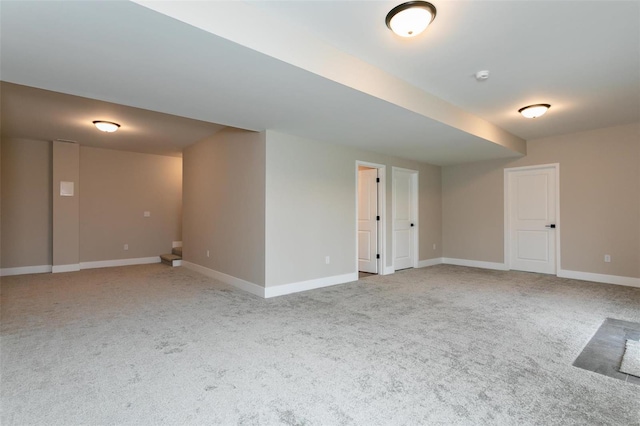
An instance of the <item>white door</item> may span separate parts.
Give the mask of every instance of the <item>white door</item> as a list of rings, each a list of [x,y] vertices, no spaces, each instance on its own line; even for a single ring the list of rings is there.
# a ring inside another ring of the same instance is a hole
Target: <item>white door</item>
[[[377,239],[378,224],[377,217],[378,213],[377,200],[377,169],[364,169],[358,171],[358,265],[359,271],[374,273],[378,273],[377,266]]]
[[[414,172],[393,169],[393,233],[394,269],[397,270],[414,267],[414,248],[416,224],[415,221],[417,202],[415,192]]]
[[[509,269],[549,274],[556,274],[556,236],[557,170],[555,166],[549,167],[508,171],[508,184],[509,246]]]

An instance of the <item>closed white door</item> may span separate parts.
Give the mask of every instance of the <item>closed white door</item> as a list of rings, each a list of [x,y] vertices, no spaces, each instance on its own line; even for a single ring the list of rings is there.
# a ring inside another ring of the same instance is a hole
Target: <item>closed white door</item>
[[[393,169],[393,238],[394,260],[394,270],[399,270],[414,267],[414,256],[418,254],[414,252],[415,227],[416,203],[414,188],[414,173],[402,170]]]
[[[556,213],[557,193],[556,189],[557,169],[553,166],[543,168],[508,171],[509,256],[509,269],[549,274],[556,274]]]
[[[364,169],[358,171],[358,265],[359,271],[374,273],[378,273],[377,264],[377,243],[378,239],[377,234],[378,228],[377,223],[378,210],[377,203],[377,169]]]

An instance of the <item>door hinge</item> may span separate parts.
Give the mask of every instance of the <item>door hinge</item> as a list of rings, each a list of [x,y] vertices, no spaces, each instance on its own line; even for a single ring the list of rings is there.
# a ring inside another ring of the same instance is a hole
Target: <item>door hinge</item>
[[[376,216],[376,220],[379,221],[380,221],[380,216],[378,216],[380,215]]]
[[[380,178],[376,178],[376,183],[379,183],[380,182]]]
[[[377,254],[376,257],[376,259],[380,259],[380,254]]]

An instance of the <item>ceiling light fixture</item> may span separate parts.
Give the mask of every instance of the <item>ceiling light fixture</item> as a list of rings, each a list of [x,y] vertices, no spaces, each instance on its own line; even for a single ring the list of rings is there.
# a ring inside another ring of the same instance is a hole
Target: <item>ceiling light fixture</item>
[[[388,28],[398,35],[404,37],[414,37],[422,33],[435,18],[436,14],[436,9],[434,5],[425,1],[410,1],[394,7],[387,15],[385,21]]]
[[[517,111],[526,118],[536,118],[541,116],[545,114],[551,105],[549,104],[533,104],[535,105],[530,105],[522,108]]]
[[[104,121],[96,120],[98,121],[93,121],[93,124],[100,130],[104,132],[110,133],[114,132],[118,130],[120,126],[119,124],[112,122]]]

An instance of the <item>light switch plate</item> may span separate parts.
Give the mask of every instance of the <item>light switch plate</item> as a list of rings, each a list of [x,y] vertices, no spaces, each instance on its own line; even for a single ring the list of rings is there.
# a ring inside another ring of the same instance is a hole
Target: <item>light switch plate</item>
[[[144,211],[144,217],[150,217],[151,215],[150,211]]]
[[[74,182],[62,181],[60,183],[60,196],[74,196]]]

